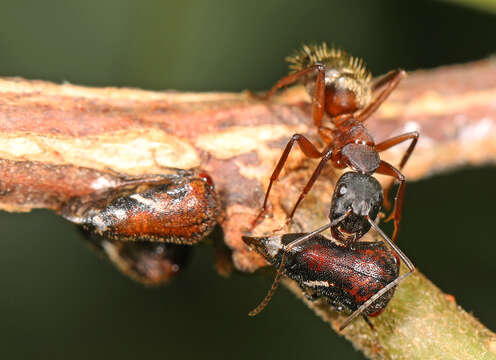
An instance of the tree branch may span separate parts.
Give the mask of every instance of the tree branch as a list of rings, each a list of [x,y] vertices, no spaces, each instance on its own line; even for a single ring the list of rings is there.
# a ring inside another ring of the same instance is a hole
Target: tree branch
[[[0,78],[0,209],[11,211],[28,211],[34,208],[46,208],[58,211],[69,198],[116,186],[122,181],[118,172],[134,175],[161,173],[164,167],[190,168],[201,167],[212,175],[225,214],[220,220],[227,244],[233,251],[233,260],[238,271],[251,272],[266,264],[261,257],[247,249],[240,238],[259,209],[269,177],[285,143],[294,132],[301,133],[318,142],[318,137],[311,123],[308,97],[301,86],[283,92],[272,102],[264,102],[251,98],[248,94],[153,92],[134,89],[88,88],[68,84],[58,85],[47,82]],[[458,167],[495,162],[496,155],[496,61],[489,60],[413,73],[366,124],[377,141],[406,131],[419,130],[421,139],[404,173],[410,181]],[[496,358],[496,337],[459,308],[421,275],[417,274],[401,284],[387,311],[374,321],[386,358],[448,358],[452,357],[465,359]],[[314,164],[296,152],[291,155],[285,172],[271,194],[271,216],[255,229],[258,234],[271,233],[281,225]],[[324,223],[331,197],[332,182],[338,175],[328,168],[327,175],[321,177],[295,217],[295,226],[298,230],[309,231]],[[370,355],[370,336],[361,321],[357,321],[344,332],[356,345]],[[340,318],[325,304],[308,304],[335,327]],[[380,157],[393,163],[398,162],[403,149],[395,148]],[[302,293],[288,281],[290,288],[297,293]],[[469,350],[460,353],[462,345]]]

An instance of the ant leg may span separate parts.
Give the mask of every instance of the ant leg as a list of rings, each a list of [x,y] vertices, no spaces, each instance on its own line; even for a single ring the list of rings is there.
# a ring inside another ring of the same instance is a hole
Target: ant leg
[[[300,195],[291,212],[288,218],[288,221],[292,219],[297,208],[300,203],[304,198],[308,192],[309,192],[316,180],[320,174],[324,166],[330,159],[333,153],[332,149],[329,149],[330,145],[324,150],[324,154],[316,169],[314,171],[311,177],[300,194]]]
[[[412,262],[395,243],[390,239],[374,221],[368,216],[366,216],[366,217],[370,224],[374,229],[374,230],[378,232],[384,240],[392,249],[395,253],[405,264],[408,268],[409,272],[413,272],[415,268]]]
[[[386,85],[392,81],[398,74],[399,73],[404,73],[400,76],[406,76],[407,75],[405,71],[401,69],[395,69],[397,70],[392,70],[387,73],[379,78],[374,80],[374,81],[371,87],[372,91],[373,92],[377,91],[380,88]]]
[[[374,326],[373,325],[370,321],[370,320],[367,316],[362,314],[362,317],[366,323],[370,328],[372,333],[372,339],[374,344],[373,349],[374,354],[378,354],[380,351],[381,347],[379,344],[377,337],[377,333]]]
[[[331,144],[334,140],[334,131],[328,127],[322,126],[318,128],[318,131],[319,135],[323,140],[325,144]],[[337,174],[334,172],[331,180],[334,184],[336,180],[335,176]]]
[[[268,92],[264,94],[262,98],[265,100],[267,100],[274,95],[276,91],[283,87],[287,86],[297,81],[301,78],[316,70],[323,71],[319,69],[324,67],[322,66],[324,65],[318,64],[306,68],[292,74],[286,76],[280,79]]]
[[[385,75],[381,78],[376,81],[372,86],[372,90],[375,91],[381,87],[386,85],[386,88],[362,110],[360,112],[356,117],[357,120],[363,122],[369,118],[387,98],[390,94],[397,86],[401,80],[406,77],[407,73],[403,70],[394,70]]]
[[[398,256],[406,265],[408,267],[409,271],[388,284],[383,288],[376,293],[364,303],[346,319],[339,329],[340,332],[349,325],[356,317],[360,315],[378,299],[386,293],[396,286],[415,271],[415,267],[409,258],[395,245],[393,241],[387,237],[381,229],[367,216],[367,219],[374,229],[383,237],[385,241],[393,250]]]
[[[397,136],[383,141],[375,146],[376,151],[380,152],[384,151],[401,143],[408,140],[412,140],[408,148],[404,154],[401,161],[399,165],[400,172],[408,160],[414,149],[418,141],[419,135],[418,131],[414,131]],[[384,188],[384,203],[386,208],[389,209],[390,207],[390,202],[388,198],[389,191],[394,182],[392,182]]]
[[[401,170],[408,160],[416,145],[418,141],[419,135],[418,131],[415,131],[403,134],[402,134],[392,138],[383,141],[375,146],[377,152],[382,152],[403,142],[408,140],[412,140],[399,165],[399,169]]]
[[[397,169],[393,166],[386,162],[381,160],[378,168],[376,171],[377,174],[392,176],[400,182],[395,198],[395,203],[394,208],[390,216],[385,220],[386,222],[394,218],[394,230],[392,238],[392,241],[395,242],[400,228],[399,224],[401,219],[405,188],[406,186],[406,181],[404,175]]]
[[[349,325],[356,317],[360,315],[371,305],[379,298],[396,286],[406,278],[411,275],[414,271],[414,269],[410,271],[397,278],[393,281],[380,290],[364,303],[344,321],[342,325],[340,326],[339,331],[341,331]]]
[[[322,119],[324,115],[325,105],[325,65],[321,65],[316,69],[318,73],[312,100],[312,118],[316,127],[320,128],[322,124]]]
[[[327,144],[331,144],[329,143],[333,142],[333,130],[329,128],[324,126],[321,126],[318,128],[318,132],[320,136],[324,141]]]
[[[260,212],[253,222],[252,225],[253,228],[265,212],[267,207],[268,197],[271,190],[273,184],[278,178],[282,169],[295,142],[297,142],[300,148],[307,157],[312,158],[318,158],[322,156],[321,152],[306,138],[300,134],[294,134],[286,146],[270,178],[269,185],[266,192],[262,208]]]
[[[315,71],[317,72],[317,77],[312,102],[312,118],[316,126],[320,128],[325,108],[325,65],[317,64],[282,78],[262,97],[265,101],[274,95],[276,91],[283,87],[291,84],[297,81],[301,78]]]

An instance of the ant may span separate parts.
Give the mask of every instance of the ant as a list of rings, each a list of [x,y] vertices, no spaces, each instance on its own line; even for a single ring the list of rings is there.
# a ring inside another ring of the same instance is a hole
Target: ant
[[[252,229],[266,211],[269,194],[273,184],[278,178],[294,144],[297,143],[305,156],[321,160],[299,196],[287,220],[292,219],[298,206],[312,187],[327,162],[331,161],[334,167],[338,169],[350,168],[359,173],[369,175],[375,173],[393,177],[400,183],[395,198],[394,208],[386,222],[394,218],[394,232],[391,240],[395,243],[399,230],[406,182],[401,170],[408,160],[418,141],[419,133],[415,131],[396,136],[376,144],[364,125],[365,121],[370,117],[387,98],[406,74],[404,70],[395,70],[372,82],[371,74],[367,71],[361,59],[352,57],[342,50],[327,47],[326,42],[321,45],[304,46],[301,51],[286,59],[290,64],[291,74],[279,80],[262,98],[266,100],[273,96],[277,90],[298,81],[302,81],[312,98],[312,118],[320,136],[326,145],[321,151],[309,140],[301,134],[294,134],[286,146],[271,176],[261,211],[252,223]],[[403,156],[398,168],[379,158],[379,153],[408,140],[412,141]],[[392,183],[384,189],[385,205],[389,209],[389,202],[386,198]],[[324,114],[328,116],[330,121],[329,127],[323,125]]]
[[[309,300],[314,301],[324,297],[338,312],[346,308],[355,311],[340,325],[339,332],[347,327],[357,316],[361,315],[371,329],[376,340],[375,329],[368,316],[374,317],[380,315],[386,307],[393,296],[396,286],[408,276],[411,272],[399,276],[400,267],[398,258],[381,242],[360,242],[354,249],[331,241],[325,237],[314,233],[306,234],[295,233],[265,237],[243,237],[244,242],[248,245],[253,246],[271,264],[279,267],[283,264],[283,271],[288,277],[297,282]],[[289,250],[288,245],[299,242]],[[303,239],[307,242],[304,245],[299,241]]]
[[[337,182],[333,194],[329,216],[330,222],[310,233],[299,237],[286,244],[280,244],[282,254],[278,263],[279,267],[271,288],[261,303],[248,314],[255,317],[267,305],[277,288],[281,276],[285,273],[292,278],[306,281],[305,275],[294,275],[292,264],[286,265],[286,260],[288,256],[291,263],[291,257],[298,256],[298,251],[307,251],[301,245],[306,242],[312,242],[315,237],[322,238],[319,234],[330,228],[333,237],[342,243],[342,254],[354,254],[348,261],[354,261],[356,253],[359,249],[368,249],[366,243],[357,241],[373,227],[393,251],[399,267],[400,258],[410,270],[400,277],[396,276],[385,286],[381,290],[363,289],[368,295],[367,299],[358,298],[358,295],[351,290],[351,285],[338,290],[350,295],[356,296],[352,302],[345,302],[349,308],[356,311],[345,321],[340,330],[344,329],[354,318],[361,314],[371,314],[369,308],[376,309],[372,306],[377,299],[397,285],[402,280],[413,273],[415,269],[414,265],[389,237],[379,228],[375,221],[380,211],[383,201],[383,190],[379,182],[372,175],[355,172],[347,172],[342,175]],[[344,277],[338,272],[347,270],[346,263],[343,269],[332,270],[324,269],[337,261],[336,256],[325,252],[317,256],[320,268],[314,276],[334,284],[333,276]],[[253,244],[252,238],[244,237],[245,243]],[[333,298],[324,291],[322,294],[328,297]],[[338,245],[328,245],[329,249]],[[355,269],[351,265],[348,269]]]

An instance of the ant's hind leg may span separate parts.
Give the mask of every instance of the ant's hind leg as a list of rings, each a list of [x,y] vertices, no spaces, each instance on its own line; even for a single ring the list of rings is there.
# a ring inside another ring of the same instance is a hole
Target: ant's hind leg
[[[325,65],[317,64],[286,76],[281,79],[266,93],[262,96],[256,96],[251,91],[247,92],[253,97],[260,98],[263,100],[268,100],[281,88],[289,85],[299,80],[303,77],[312,73],[317,72],[314,94],[312,96],[312,118],[316,126],[320,128],[325,109]]]
[[[385,220],[386,222],[394,218],[394,231],[392,237],[393,244],[395,242],[399,232],[401,219],[405,188],[406,186],[406,181],[404,175],[397,169],[385,161],[381,160],[378,168],[376,171],[377,174],[387,175],[393,177],[400,182],[395,198],[395,202],[393,210],[390,216]]]
[[[319,65],[314,65],[294,73],[286,76],[280,79],[268,92],[263,95],[262,99],[267,100],[271,97],[281,88],[292,84],[300,79],[305,76],[313,72],[318,70],[323,65],[317,64]]]
[[[407,73],[403,70],[394,70],[385,75],[374,82],[372,86],[372,92],[378,91],[377,90],[385,85],[385,89],[366,106],[356,117],[359,121],[363,122],[369,118],[379,107],[387,98],[391,93],[397,86],[401,80],[407,76]]]

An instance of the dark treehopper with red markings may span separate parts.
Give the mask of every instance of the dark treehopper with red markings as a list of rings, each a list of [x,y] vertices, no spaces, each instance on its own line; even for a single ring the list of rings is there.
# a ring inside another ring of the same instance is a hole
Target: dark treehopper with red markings
[[[120,174],[123,182],[120,186],[92,193],[84,197],[73,198],[65,204],[61,212],[62,216],[74,223],[80,225],[82,231],[93,246],[107,257],[123,272],[137,281],[150,285],[158,285],[171,279],[186,264],[191,245],[195,244],[210,234],[217,222],[219,207],[211,177],[202,172],[171,169],[168,174],[133,177]]]
[[[284,274],[309,288],[304,281],[326,281],[333,286],[318,287],[317,296],[325,296],[331,299],[331,303],[345,306],[355,311],[341,326],[342,330],[358,315],[375,314],[386,306],[389,300],[383,301],[397,284],[412,273],[415,269],[411,261],[377,225],[375,221],[380,211],[383,199],[383,193],[381,185],[373,176],[356,172],[347,172],[340,177],[335,186],[329,216],[330,222],[310,233],[299,236],[291,236],[292,241],[277,241],[277,237],[265,238],[263,243],[261,238],[243,237],[246,243],[253,246],[273,264],[278,263],[278,270],[272,286],[265,298],[249,315],[254,317],[267,305],[276,290],[280,277]],[[372,226],[379,234],[389,247],[375,245],[365,242],[359,241],[363,235],[369,231]],[[320,245],[312,250],[317,264],[322,264],[322,272],[315,267],[311,269],[311,262],[307,256],[299,257],[298,252],[306,253],[316,241]],[[390,276],[378,276],[382,286],[369,286],[370,282],[375,275],[362,270],[368,267],[380,269],[377,274],[390,272]],[[291,263],[285,263],[294,257],[306,271],[297,274],[292,272]],[[408,266],[409,272],[398,278],[398,272],[400,259]],[[334,238],[340,245],[318,234],[330,228]],[[395,258],[396,275],[391,275],[391,261],[379,260],[385,257]],[[368,280],[357,280],[355,284],[349,283],[362,276],[373,277]],[[256,245],[258,241],[268,249]],[[363,257],[362,251],[368,253],[367,257]],[[331,264],[341,264],[334,268]]]
[[[399,277],[399,260],[383,242],[358,242],[353,249],[335,242],[321,235],[315,235],[289,250],[285,250],[288,245],[301,239],[308,235],[296,233],[264,237],[243,237],[244,242],[253,248],[270,263],[278,268],[283,264],[282,273],[296,282],[310,300],[325,299],[339,311],[346,309],[356,312],[341,327],[342,331],[356,316],[361,315],[372,328],[367,316],[377,316],[383,311],[393,296],[396,286],[404,277]]]

